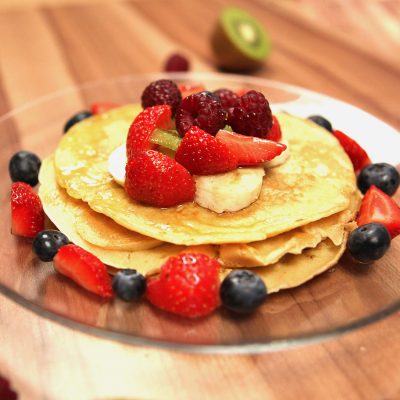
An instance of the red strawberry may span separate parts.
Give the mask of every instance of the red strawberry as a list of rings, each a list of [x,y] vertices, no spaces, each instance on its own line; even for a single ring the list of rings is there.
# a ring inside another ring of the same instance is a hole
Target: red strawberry
[[[91,113],[94,115],[98,115],[106,112],[114,108],[119,107],[119,104],[115,103],[107,102],[101,102],[97,103],[93,103],[91,106]]]
[[[332,134],[337,138],[345,151],[348,155],[352,162],[354,170],[357,173],[366,166],[372,163],[366,151],[355,141],[342,132],[338,130],[333,130]]]
[[[134,200],[157,207],[171,207],[194,199],[195,191],[195,184],[193,179],[189,172],[181,165],[173,159],[163,154],[153,150],[148,150],[140,153],[135,157],[128,161],[126,168],[125,190]]]
[[[44,211],[39,196],[34,191],[30,185],[22,182],[14,182],[11,187],[11,207],[12,229],[12,233],[19,236],[33,237],[42,230],[44,229]]]
[[[262,139],[257,137],[247,136],[224,130],[221,130],[217,133],[216,138],[227,146],[232,153],[237,157],[238,165],[255,165],[265,161],[269,161],[278,156],[286,149],[286,145],[270,140]]]
[[[73,244],[69,244],[61,247],[54,258],[54,268],[60,273],[68,277],[87,290],[100,296],[106,298],[111,298],[113,295],[111,283],[111,279],[107,271],[105,264],[94,255],[80,247]]]
[[[363,198],[357,220],[358,226],[364,225],[368,223],[379,223],[385,225],[389,232],[392,238],[400,234],[400,208],[392,198],[375,186],[373,184],[368,190]]]
[[[175,159],[193,174],[198,175],[211,175],[226,172],[237,168],[237,161],[236,157],[228,148],[225,144],[219,141],[214,137],[196,126],[194,126],[187,131],[176,152]]]
[[[277,118],[273,115],[272,116],[273,123],[272,127],[268,133],[266,137],[269,140],[277,142],[281,141],[282,137],[282,134],[279,122]]]
[[[149,278],[147,284],[146,296],[149,301],[157,307],[175,314],[187,317],[199,317],[207,315],[216,309],[219,304],[219,270],[220,266],[217,261],[203,254],[184,253],[179,255],[170,257],[162,267],[159,275]]]
[[[179,84],[178,87],[181,93],[182,98],[184,98],[192,94],[195,94],[200,92],[205,91],[205,86],[199,83],[195,83],[193,84]]]
[[[127,153],[128,159],[138,154],[139,152],[153,148],[154,146],[150,141],[151,135],[156,128],[167,129],[172,128],[171,111],[171,107],[168,105],[157,105],[159,106],[148,107],[137,116],[130,127],[127,139]]]

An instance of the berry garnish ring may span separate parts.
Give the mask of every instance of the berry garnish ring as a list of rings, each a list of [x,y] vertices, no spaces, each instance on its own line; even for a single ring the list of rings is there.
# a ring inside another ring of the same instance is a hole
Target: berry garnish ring
[[[369,239],[376,237],[379,245],[372,254],[358,248],[350,253],[361,262],[370,261],[367,272],[347,257],[335,262],[331,270],[300,286],[274,293],[274,282],[267,283],[265,293],[261,290],[262,303],[242,317],[239,309],[231,312],[222,296],[222,283],[228,274],[221,276],[216,298],[207,299],[207,315],[189,319],[155,307],[147,298],[140,273],[147,282],[157,280],[158,272],[150,268],[143,274],[138,268],[143,265],[139,257],[131,261],[136,272],[125,272],[127,278],[120,288],[113,288],[117,281],[115,268],[106,269],[113,275],[107,279],[101,263],[82,255],[80,250],[68,246],[81,246],[83,234],[90,240],[91,228],[99,227],[95,224],[77,224],[75,220],[62,219],[66,225],[78,228],[76,237],[68,235],[65,227],[58,230],[46,219],[42,220],[40,208],[31,194],[28,204],[33,204],[35,225],[15,226],[29,235],[21,238],[11,234],[10,188],[12,183],[7,166],[13,154],[22,150],[34,153],[41,159],[40,171],[48,156],[53,153],[60,140],[69,140],[80,124],[89,124],[89,118],[107,119],[115,110],[111,106],[139,102],[144,88],[154,81],[164,78],[176,82],[179,89],[192,90],[197,93],[227,88],[240,98],[252,90],[265,94],[272,112],[270,126],[261,139],[276,143],[267,145],[275,151],[281,151],[279,133],[271,135],[274,125],[272,116],[284,111],[305,119],[311,115],[320,115],[330,121],[333,131],[338,130],[354,140],[365,150],[373,164],[384,163],[397,167],[400,163],[398,152],[400,145],[398,132],[368,114],[346,104],[308,91],[252,77],[194,73],[187,75],[179,73],[118,78],[76,88],[29,105],[13,114],[19,124],[10,124],[11,117],[0,119],[0,129],[11,143],[2,159],[6,185],[1,190],[3,201],[0,208],[3,225],[0,284],[0,292],[35,312],[75,329],[96,334],[111,340],[204,352],[257,352],[317,341],[370,324],[400,309],[400,272],[397,262],[400,252],[398,214],[399,193],[388,194],[372,180],[365,189],[364,210],[359,217],[360,230],[372,223],[380,227],[363,234]],[[164,123],[161,112],[154,121],[155,128],[143,140],[145,151],[157,151],[165,147],[165,155],[174,153],[184,139],[184,135],[171,135],[177,125]],[[60,135],[66,122],[81,110],[91,111],[96,102],[96,114],[70,126],[65,135]],[[53,261],[42,261],[32,248],[36,235],[39,242],[37,249],[59,247],[54,256],[52,251],[41,258],[53,257]],[[160,256],[160,266],[168,256],[169,246],[158,243],[147,243],[148,248],[154,248]],[[206,132],[218,141],[227,125],[227,113],[221,105],[224,115],[214,132]],[[65,233],[68,238],[60,245],[50,237],[37,236],[48,230]],[[187,220],[190,213],[188,207],[178,204],[177,218]],[[212,231],[214,220],[222,220],[234,210],[219,215],[216,211],[208,222]],[[76,262],[86,279],[73,281],[67,276],[74,276]],[[213,248],[200,245],[195,252],[213,257]],[[318,258],[311,248],[304,253],[311,267]],[[341,141],[333,133],[326,132],[333,147]],[[231,130],[245,137],[249,143],[260,137]],[[137,244],[127,240],[116,244],[128,248]],[[95,190],[96,173],[86,184]],[[53,212],[45,202],[42,209],[47,216]],[[307,120],[310,129],[322,129],[318,124]],[[325,241],[325,249],[330,255],[334,246]],[[105,216],[101,229],[109,228],[110,222]],[[280,123],[281,136],[285,140],[285,123]],[[40,190],[40,182],[34,187],[27,184],[35,194]],[[280,281],[295,277],[294,273],[281,276]],[[284,166],[290,163],[294,154],[289,142],[291,153]],[[165,207],[161,210],[166,216],[173,209]],[[272,176],[276,173],[272,167],[264,172]],[[354,301],[354,294],[369,301]],[[86,143],[81,143],[82,154],[87,151]],[[352,115],[351,127],[344,116]],[[142,204],[143,210],[152,210],[152,206]],[[165,224],[161,228],[167,233],[171,227]],[[256,167],[248,165],[239,168],[246,170]],[[113,189],[122,188],[118,183],[113,183]],[[233,272],[245,269],[231,266]],[[381,218],[381,209],[385,209],[385,218]],[[120,129],[115,123],[109,130]],[[93,221],[88,211],[86,221]],[[248,266],[252,273],[259,268]],[[293,261],[290,272],[297,269]],[[111,234],[102,238],[112,241]],[[284,272],[277,263],[275,270]],[[286,260],[297,260],[295,254]],[[183,313],[192,313],[182,306]],[[396,188],[395,180],[389,193]],[[124,143],[112,143],[116,148]],[[321,319],[322,313],[331,317]],[[105,199],[112,192],[103,193]],[[351,263],[353,268],[342,268]],[[49,121],[48,115],[57,116]],[[100,274],[98,279],[92,268]],[[319,174],[327,172],[320,168]],[[102,162],[107,165],[107,156]]]

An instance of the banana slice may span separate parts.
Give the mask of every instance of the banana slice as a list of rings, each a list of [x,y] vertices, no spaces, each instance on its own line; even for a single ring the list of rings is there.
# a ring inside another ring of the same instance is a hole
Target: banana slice
[[[122,145],[113,151],[109,157],[108,162],[108,169],[110,173],[113,177],[116,182],[124,187],[125,177],[125,167],[127,162],[126,151],[126,145]]]
[[[265,172],[263,167],[257,167],[255,168],[240,168],[223,174],[202,176],[195,176],[196,188],[195,202],[205,208],[209,209],[218,213],[238,211],[245,208],[258,199],[262,187],[263,179]]]

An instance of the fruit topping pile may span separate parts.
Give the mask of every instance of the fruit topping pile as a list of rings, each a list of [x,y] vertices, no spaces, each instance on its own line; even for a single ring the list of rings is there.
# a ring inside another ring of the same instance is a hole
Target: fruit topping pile
[[[280,155],[286,149],[286,145],[278,142],[282,137],[278,120],[272,116],[269,105],[263,94],[252,90],[239,95],[228,89],[219,89],[214,92],[205,91],[203,85],[179,86],[169,80],[158,80],[148,85],[144,90],[141,98],[144,110],[134,120],[129,130],[126,145],[127,160],[125,179],[125,191],[136,201],[156,207],[170,207],[195,200],[197,186],[191,176],[203,176],[223,174],[241,167],[260,165]],[[164,149],[173,150],[168,152]]]

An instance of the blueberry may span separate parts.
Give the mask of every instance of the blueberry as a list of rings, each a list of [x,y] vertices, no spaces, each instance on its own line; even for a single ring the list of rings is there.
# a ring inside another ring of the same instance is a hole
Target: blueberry
[[[88,111],[82,111],[72,116],[66,123],[64,127],[64,133],[65,133],[74,125],[79,122],[92,116],[92,113]]]
[[[11,178],[13,182],[19,181],[24,182],[34,187],[38,182],[38,176],[41,164],[41,160],[36,154],[26,151],[19,151],[13,155],[9,162],[9,173]]]
[[[240,313],[250,313],[263,303],[267,296],[267,289],[262,279],[254,273],[248,270],[242,270],[238,269],[233,271],[226,276],[220,287],[220,297],[223,305],[230,310]]]
[[[369,263],[382,257],[390,246],[391,237],[388,231],[384,225],[376,223],[370,223],[361,226],[351,232],[347,244],[347,248],[354,259],[362,263]]]
[[[143,295],[146,289],[146,280],[143,275],[139,273],[133,269],[126,269],[118,272],[114,277],[112,283],[112,287],[117,296],[123,300],[128,301],[136,300],[140,299]]]
[[[319,115],[311,115],[313,116],[309,116],[308,119],[313,121],[313,122],[331,132],[333,131],[332,124],[325,118]]]
[[[39,232],[34,239],[32,247],[35,254],[43,261],[52,261],[55,256],[60,248],[65,245],[70,243],[68,237],[61,232],[56,230],[44,230]]]
[[[399,186],[400,180],[400,175],[398,171],[391,165],[386,163],[374,163],[376,164],[371,164],[362,169],[357,179],[357,183],[358,187],[363,194],[365,194],[371,185],[374,185],[384,192],[390,196],[394,194]]]

